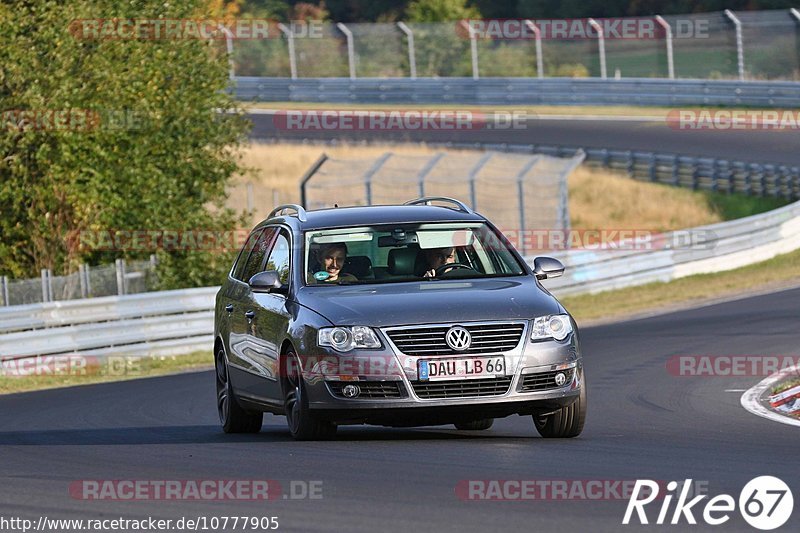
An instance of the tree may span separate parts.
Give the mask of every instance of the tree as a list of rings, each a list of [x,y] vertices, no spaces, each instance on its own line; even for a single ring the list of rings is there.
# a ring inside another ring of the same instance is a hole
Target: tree
[[[410,22],[436,22],[455,21],[465,19],[476,19],[481,17],[480,12],[475,8],[468,5],[466,0],[414,0],[409,5],[406,11],[406,20]]]
[[[161,0],[132,0],[123,4],[113,0],[29,0],[0,5],[0,98],[4,122],[0,137],[0,271],[15,277],[36,276],[43,267],[61,273],[74,270],[78,262],[101,263],[120,257],[134,258],[150,256],[151,249],[99,250],[92,246],[76,246],[76,235],[135,230],[192,232],[235,228],[238,222],[232,211],[222,208],[228,179],[240,170],[236,152],[249,127],[228,91],[228,64],[223,41],[186,37],[166,39],[127,36],[112,18],[142,20],[193,20],[208,18],[208,3],[198,0],[165,3]],[[216,283],[230,264],[230,255],[193,246],[159,251],[164,281],[185,286]],[[219,110],[235,110],[223,115]]]

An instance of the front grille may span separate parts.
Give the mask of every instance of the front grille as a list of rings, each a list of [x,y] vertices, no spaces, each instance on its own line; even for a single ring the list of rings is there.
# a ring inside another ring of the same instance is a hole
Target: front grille
[[[405,389],[400,381],[359,381],[351,382],[329,381],[327,384],[332,394],[338,397],[345,398],[342,392],[343,387],[348,384],[357,385],[361,391],[356,399],[374,399],[401,398],[405,396]]]
[[[512,379],[511,377],[496,378],[427,382],[417,381],[412,383],[414,391],[419,398],[426,399],[433,399],[456,398],[490,396],[497,396],[502,395],[508,392]]]
[[[408,355],[416,355],[427,356],[461,354],[493,354],[505,352],[514,349],[520,342],[524,329],[524,323],[490,323],[492,324],[463,325],[470,333],[472,337],[470,349],[454,351],[447,345],[445,337],[451,325],[439,326],[387,329],[388,336],[401,352]]]
[[[519,388],[520,392],[530,392],[547,390],[560,388],[571,383],[575,369],[570,369],[522,375],[521,383]],[[564,385],[560,386],[556,384],[555,376],[559,373],[563,373],[566,378]]]

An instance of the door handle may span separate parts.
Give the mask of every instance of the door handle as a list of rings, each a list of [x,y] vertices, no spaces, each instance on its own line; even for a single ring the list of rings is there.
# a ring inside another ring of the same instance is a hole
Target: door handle
[[[253,320],[255,317],[255,312],[251,310],[245,313],[245,317],[249,320]]]
[[[234,309],[234,306],[231,304],[229,304],[225,306],[225,310],[229,313],[232,313]]]

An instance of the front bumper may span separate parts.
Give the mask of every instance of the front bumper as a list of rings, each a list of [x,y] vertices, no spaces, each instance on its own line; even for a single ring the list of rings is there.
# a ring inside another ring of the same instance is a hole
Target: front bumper
[[[430,397],[430,385],[444,383],[421,381],[417,373],[418,361],[435,357],[418,357],[401,354],[385,334],[383,338],[391,353],[364,350],[336,356],[351,369],[373,369],[376,358],[388,361],[379,372],[347,372],[345,376],[336,372],[317,369],[305,375],[309,406],[319,416],[340,421],[383,423],[400,426],[404,420],[436,420],[428,423],[444,423],[461,419],[498,418],[512,414],[529,414],[550,412],[573,402],[579,395],[583,386],[583,365],[576,334],[572,334],[563,341],[529,341],[526,327],[520,346],[502,354],[505,358],[505,376],[498,379],[495,388],[487,385],[493,378],[483,378],[479,388],[464,386],[459,389],[459,380],[448,382],[455,393],[447,393],[448,397]],[[371,391],[392,391],[384,397],[343,397],[341,392],[343,384],[354,384]],[[561,385],[546,381],[560,371],[570,377]]]

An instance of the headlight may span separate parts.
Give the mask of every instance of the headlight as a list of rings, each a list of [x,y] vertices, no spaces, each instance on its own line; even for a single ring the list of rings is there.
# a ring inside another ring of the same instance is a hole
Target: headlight
[[[539,317],[533,320],[531,340],[539,340],[552,338],[559,341],[566,339],[573,330],[571,321],[568,315],[552,315],[548,316]]]
[[[318,345],[331,347],[340,352],[346,352],[356,348],[381,348],[381,343],[375,333],[371,328],[364,326],[354,326],[350,327],[344,327],[322,328],[318,331]]]

